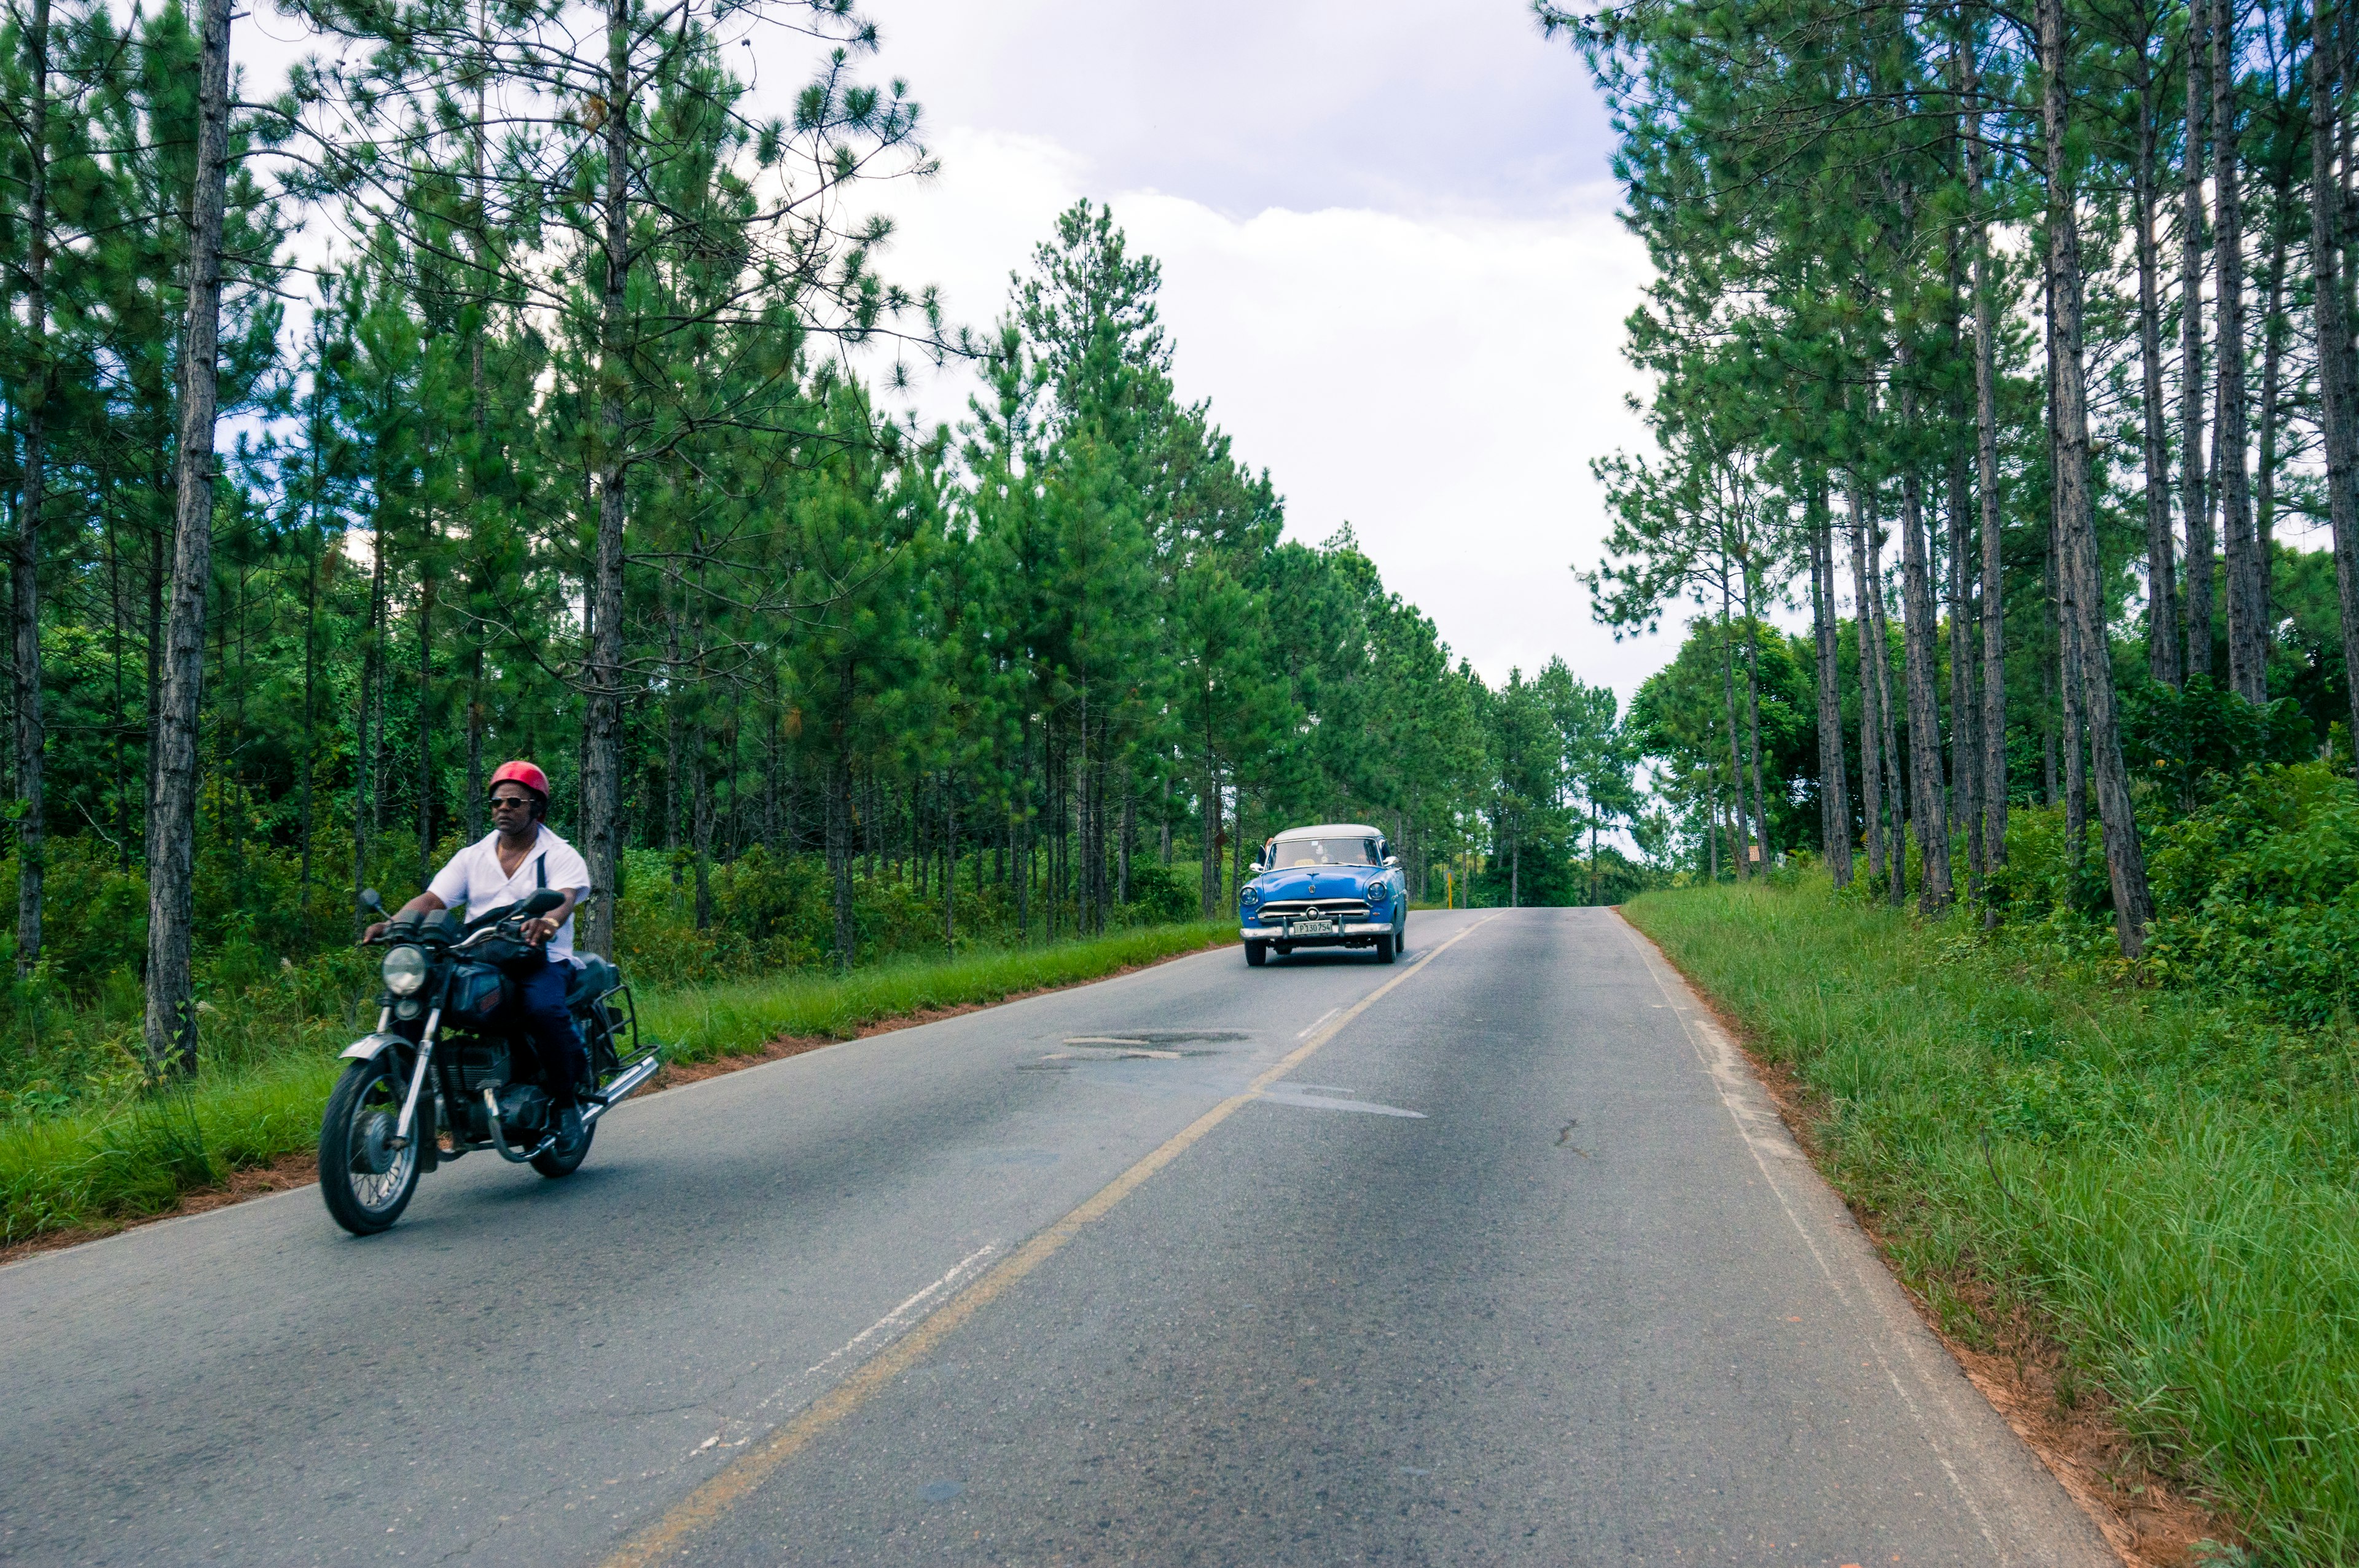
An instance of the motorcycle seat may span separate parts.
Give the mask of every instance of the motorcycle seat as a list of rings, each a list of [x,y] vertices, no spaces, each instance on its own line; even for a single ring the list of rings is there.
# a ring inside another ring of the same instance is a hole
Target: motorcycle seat
[[[567,1001],[569,1008],[582,1006],[616,989],[622,983],[619,971],[614,965],[596,956],[583,956],[577,966],[577,972],[569,989]]]

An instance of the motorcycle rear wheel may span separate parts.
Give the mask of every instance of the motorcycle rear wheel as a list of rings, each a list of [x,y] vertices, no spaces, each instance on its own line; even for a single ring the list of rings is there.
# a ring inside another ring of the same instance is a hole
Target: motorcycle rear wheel
[[[545,1178],[557,1179],[570,1175],[581,1165],[589,1151],[595,1130],[594,1123],[584,1127],[578,1140],[569,1145],[560,1141],[530,1160],[533,1168]]]
[[[319,1150],[321,1192],[330,1213],[340,1226],[357,1237],[379,1234],[395,1224],[413,1195],[419,1173],[417,1139],[397,1151],[388,1146],[407,1087],[386,1056],[351,1062],[337,1083],[324,1111]]]

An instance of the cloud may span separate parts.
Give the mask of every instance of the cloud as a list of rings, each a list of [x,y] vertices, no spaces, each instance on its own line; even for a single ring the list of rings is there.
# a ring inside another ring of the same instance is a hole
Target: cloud
[[[1290,535],[1316,543],[1348,520],[1390,586],[1433,616],[1446,639],[1494,681],[1561,654],[1583,677],[1628,692],[1666,656],[1660,643],[1619,644],[1593,621],[1571,564],[1594,565],[1605,526],[1603,501],[1589,473],[1590,459],[1644,439],[1623,400],[1639,383],[1620,355],[1622,324],[1648,275],[1643,250],[1614,221],[1610,189],[1576,191],[1559,215],[1513,218],[1336,207],[1228,216],[1201,201],[1156,189],[1099,190],[1135,244],[1163,263],[1162,311],[1176,349],[1175,379],[1184,399],[1206,398],[1245,461],[1268,469],[1287,499]],[[1048,233],[1055,213],[1087,189],[1092,161],[1047,137],[992,131],[936,129],[944,171],[935,182],[890,194],[901,231],[887,265],[897,279],[940,283],[951,319],[982,326],[1006,308],[1007,276]],[[919,375],[917,406],[928,420],[962,416],[970,378]]]

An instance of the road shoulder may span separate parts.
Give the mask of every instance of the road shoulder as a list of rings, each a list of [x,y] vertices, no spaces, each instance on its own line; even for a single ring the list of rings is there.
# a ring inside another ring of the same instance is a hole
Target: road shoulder
[[[2196,1562],[2196,1543],[2223,1536],[2220,1525],[2134,1461],[2128,1441],[2095,1416],[2062,1419],[2054,1392],[2055,1353],[2027,1323],[2009,1321],[1996,1355],[1963,1345],[1944,1330],[1935,1311],[1895,1271],[1873,1215],[1854,1212],[1818,1168],[1820,1153],[1810,1131],[1818,1115],[1797,1086],[1749,1048],[1744,1031],[1684,975],[1656,943],[1615,911],[1615,916],[1679,1014],[1702,1062],[1808,1242],[1812,1239],[1803,1216],[1815,1211],[1829,1250],[1844,1255],[1843,1268],[1912,1353],[1911,1363],[1954,1411],[1969,1400],[1985,1418],[1970,1425],[1999,1424],[2017,1441],[2005,1446],[2033,1459],[2092,1529],[2108,1557],[2135,1568],[2175,1568]],[[1948,1364],[1948,1375],[1932,1375],[1923,1364],[1929,1354]],[[1986,1444],[2003,1445],[2001,1433],[1985,1433]]]

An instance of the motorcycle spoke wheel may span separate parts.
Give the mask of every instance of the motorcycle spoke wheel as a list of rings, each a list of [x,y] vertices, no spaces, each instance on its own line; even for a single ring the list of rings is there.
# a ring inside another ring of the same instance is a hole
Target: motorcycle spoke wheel
[[[321,1193],[330,1212],[341,1226],[356,1235],[372,1235],[391,1227],[413,1195],[419,1174],[418,1144],[414,1136],[407,1147],[394,1148],[392,1142],[407,1086],[381,1057],[352,1063],[337,1084],[323,1117],[319,1159]]]

